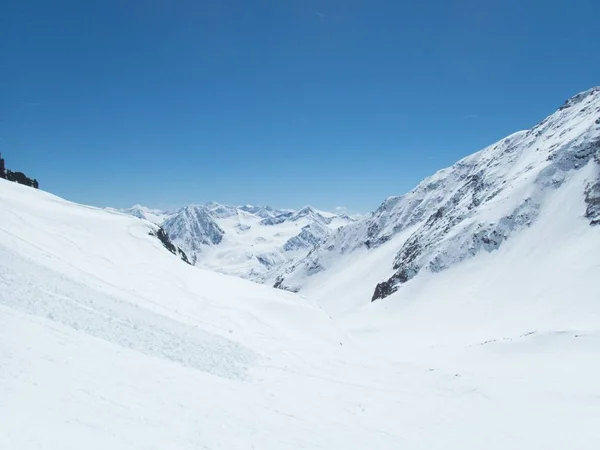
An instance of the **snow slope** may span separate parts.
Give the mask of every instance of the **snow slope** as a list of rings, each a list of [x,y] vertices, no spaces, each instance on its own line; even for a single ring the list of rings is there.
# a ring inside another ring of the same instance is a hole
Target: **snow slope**
[[[461,449],[594,450],[600,447],[600,242],[599,211],[600,161],[596,148],[597,126],[585,113],[599,114],[596,90],[571,99],[566,106],[528,134],[521,133],[432,177],[406,196],[389,199],[365,221],[342,228],[305,259],[313,262],[301,272],[307,282],[299,295],[188,265],[159,242],[156,224],[124,214],[71,203],[42,191],[0,180],[0,449],[264,449]],[[435,249],[451,249],[451,264],[436,272],[426,265],[386,298],[370,303],[373,284],[396,277],[398,251],[416,236],[423,246],[414,261],[434,261]],[[276,230],[279,225],[297,230],[310,211],[284,213],[287,219],[276,225],[260,225],[260,221],[280,216],[212,206],[211,220],[230,221],[246,237],[254,226]],[[489,239],[500,223],[503,237],[491,251],[463,252],[464,237]],[[473,168],[485,168],[481,182],[471,179]],[[520,147],[523,142],[548,143],[547,147]],[[503,187],[490,199],[487,184]],[[515,207],[528,213],[508,217]]]
[[[472,297],[486,282],[473,285],[471,267],[457,266],[440,275],[432,286],[412,284],[415,297],[373,303],[368,310],[336,323],[308,298],[189,266],[166,250],[150,232],[157,228],[149,222],[64,201],[50,194],[0,180],[0,449],[8,449],[218,449],[465,449],[596,449],[600,443],[600,365],[596,357],[600,344],[596,291],[589,291],[596,269],[581,261],[572,270],[582,273],[580,290],[565,292],[569,281],[540,291],[548,297],[528,297],[537,292],[515,288],[488,292],[488,298]],[[540,266],[537,278],[564,256],[569,264],[577,262],[592,229],[570,219],[576,227],[571,241],[556,249],[557,257]],[[515,277],[526,260],[502,273]],[[492,274],[481,266],[476,277]],[[566,225],[543,221],[550,228]],[[508,284],[492,279],[493,286]],[[517,292],[522,296],[502,298]]]
[[[562,107],[530,130],[516,133],[466,158],[426,179],[410,192],[400,197],[390,197],[370,216],[342,228],[302,260],[289,263],[280,273],[275,286],[323,298],[323,305],[333,314],[344,313],[370,301],[387,297],[421,274],[442,272],[468,259],[490,252],[494,253],[517,235],[536,225],[545,208],[566,189],[573,194],[566,200],[581,207],[570,211],[585,226],[591,225],[600,215],[600,94],[600,88],[594,88],[572,98]],[[597,230],[590,230],[592,243],[600,238]],[[566,237],[562,235],[545,238],[557,240],[559,245]],[[562,219],[565,212],[549,220]],[[367,258],[373,263],[365,266]]]

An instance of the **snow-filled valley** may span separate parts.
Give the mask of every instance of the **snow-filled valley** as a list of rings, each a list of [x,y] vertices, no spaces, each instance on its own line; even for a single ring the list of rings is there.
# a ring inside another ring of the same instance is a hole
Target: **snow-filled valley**
[[[375,212],[357,220],[306,208],[296,211],[247,206],[197,205],[166,213],[138,207],[122,212],[75,204],[42,191],[0,180],[0,449],[338,449],[597,449],[600,441],[600,88],[578,95],[530,131],[517,133],[433,175],[403,197],[390,197]],[[187,264],[161,241],[159,224],[196,265]]]

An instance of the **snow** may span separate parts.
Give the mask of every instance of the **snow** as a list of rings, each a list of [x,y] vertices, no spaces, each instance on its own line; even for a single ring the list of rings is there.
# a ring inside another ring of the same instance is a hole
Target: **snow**
[[[593,128],[576,126],[568,107],[584,107],[595,91],[571,101],[547,133],[567,130],[568,149],[530,170],[536,147],[486,164],[498,182],[509,173],[510,195],[498,196],[476,208],[476,220],[497,224],[528,197],[540,203],[533,221],[516,230],[496,248],[456,260],[442,271],[423,270],[386,298],[372,303],[365,297],[374,283],[393,275],[397,253],[423,225],[434,209],[439,187],[474,161],[467,159],[427,180],[416,190],[419,202],[409,202],[410,195],[390,198],[369,217],[339,230],[325,242],[332,251],[312,250],[305,260],[311,262],[312,275],[294,270],[287,274],[291,283],[307,283],[298,295],[189,265],[165,249],[154,235],[158,225],[123,214],[72,203],[42,191],[0,180],[0,450],[251,449],[484,449],[594,450],[600,447],[600,258],[600,229],[586,217],[585,187],[599,179],[598,162],[590,158],[564,158],[573,149],[578,156]],[[222,242],[208,250],[241,242],[233,257],[249,245],[263,252],[301,233],[304,219],[286,220],[275,226],[260,226],[261,217],[253,212],[210,205],[225,231]],[[442,245],[464,232],[459,226]],[[496,152],[483,152],[474,158],[479,162]],[[522,132],[509,140],[526,139]]]
[[[600,88],[582,92],[530,130],[517,132],[429,177],[403,196],[389,198],[375,211],[363,219],[341,228],[302,260],[289,262],[279,270],[276,286],[324,299],[323,304],[327,306],[333,301],[337,305],[331,313],[347,312],[349,308],[360,305],[355,293],[363,295],[362,304],[389,296],[409,280],[426,272],[439,273],[482,253],[495,251],[536,222],[546,206],[583,170],[589,175],[580,180],[573,198],[581,201],[587,195],[589,206],[582,214],[593,220],[595,187],[600,179]],[[362,277],[354,271],[366,258],[373,258],[377,268],[369,268],[367,277]],[[334,284],[342,287],[336,293],[343,296],[348,293],[351,298],[346,307],[337,300],[331,300],[333,292],[326,287]],[[386,257],[379,263],[377,255],[367,256],[374,252],[383,256],[395,251],[395,258]],[[370,293],[365,291],[364,283],[370,283]],[[374,275],[378,269],[379,279]]]
[[[286,285],[299,288],[306,282],[306,286],[302,290],[302,294],[315,299],[331,315],[335,317],[341,316],[352,312],[368,303],[372,294],[373,286],[383,278],[393,274],[391,267],[397,250],[408,238],[413,228],[399,234],[387,245],[376,248],[370,251],[364,248],[358,249],[354,252],[340,255],[329,255],[332,260],[324,263],[330,268],[311,276],[309,284],[301,277],[296,281],[293,276],[301,273],[294,273],[286,279]]]
[[[378,330],[384,336],[384,330],[411,338],[410,350],[416,352],[422,347],[439,344],[440,335],[454,344],[467,345],[477,342],[518,336],[528,331],[549,333],[566,330],[576,333],[597,332],[600,324],[600,285],[594,280],[600,280],[600,229],[591,226],[583,216],[585,207],[579,186],[590,175],[583,169],[547,203],[536,223],[510,239],[496,251],[479,255],[443,272],[425,274],[410,281],[387,299],[373,303],[345,318],[347,328],[357,331],[372,319],[377,322]]]
[[[142,219],[145,219],[155,224],[159,225],[165,221],[171,214],[171,213],[163,211],[156,209],[152,209],[138,204],[126,209],[121,210],[119,211]],[[109,210],[114,212],[118,212],[118,210],[111,208],[106,208]]]
[[[0,414],[0,448],[13,449],[197,449],[274,449],[371,448],[444,449],[461,448],[596,449],[600,442],[597,424],[600,419],[600,366],[596,357],[600,342],[596,259],[581,259],[581,255],[598,254],[598,246],[590,248],[592,229],[576,214],[567,214],[568,222],[539,221],[547,230],[532,228],[501,250],[506,257],[483,253],[486,264],[477,265],[475,258],[419,284],[417,279],[395,295],[343,320],[331,320],[316,303],[305,297],[189,266],[164,249],[148,232],[156,226],[127,216],[70,203],[48,194],[0,180]],[[556,247],[539,243],[567,229],[569,240]],[[564,191],[552,208],[560,208],[573,192]],[[537,270],[523,271],[534,259]],[[584,206],[582,201],[572,207],[577,214]],[[548,246],[557,253],[551,258],[547,258]]]
[[[202,205],[190,205],[169,213],[153,210],[139,205],[120,211],[162,226],[175,245],[181,247],[196,266],[226,274],[233,275],[262,283],[273,284],[279,268],[286,263],[300,259],[305,256],[314,247],[334,233],[336,229],[354,221],[348,216],[342,216],[322,211],[306,206],[297,211],[273,208],[268,206],[259,206],[247,205],[238,207],[212,202]]]

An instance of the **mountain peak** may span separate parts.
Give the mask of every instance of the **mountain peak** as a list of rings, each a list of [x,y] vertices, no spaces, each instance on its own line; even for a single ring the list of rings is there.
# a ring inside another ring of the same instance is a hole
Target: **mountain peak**
[[[534,225],[544,213],[547,204],[563,194],[556,191],[568,183],[572,192],[579,192],[579,198],[573,198],[573,204],[587,204],[586,218],[591,225],[598,223],[597,210],[600,186],[600,86],[574,95],[562,107],[528,130],[514,133],[487,147],[426,178],[408,193],[398,197],[389,197],[368,217],[341,228],[306,257],[285,268],[277,280],[277,286],[297,291],[311,285],[310,277],[318,267],[321,272],[337,262],[336,254],[350,253],[360,248],[369,251],[385,246],[388,252],[396,253],[392,263],[381,272],[384,280],[374,286],[373,300],[389,296],[423,271],[437,273],[484,252],[494,252],[513,236]],[[338,266],[335,271],[344,273]]]
[[[579,104],[585,100],[589,97],[593,97],[597,96],[600,100],[600,86],[597,86],[590,89],[581,92],[568,99],[561,107],[559,110],[563,110]]]

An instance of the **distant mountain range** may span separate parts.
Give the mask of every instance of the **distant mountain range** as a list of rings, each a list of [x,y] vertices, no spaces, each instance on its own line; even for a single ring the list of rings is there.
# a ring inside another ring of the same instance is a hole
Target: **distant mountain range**
[[[234,206],[211,202],[205,204],[188,206],[171,211],[162,211],[136,205],[121,212],[149,221],[162,227],[173,243],[185,251],[192,263],[198,266],[264,283],[274,283],[278,273],[277,269],[285,264],[301,259],[322,242],[334,234],[337,228],[352,223],[356,220],[345,214],[340,215],[318,210],[307,205],[299,210],[278,209],[267,206]]]

